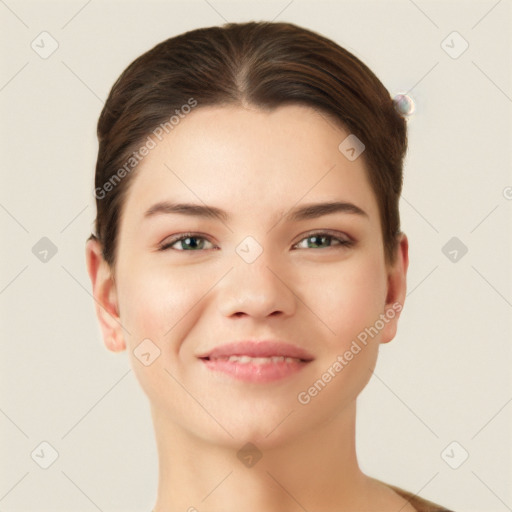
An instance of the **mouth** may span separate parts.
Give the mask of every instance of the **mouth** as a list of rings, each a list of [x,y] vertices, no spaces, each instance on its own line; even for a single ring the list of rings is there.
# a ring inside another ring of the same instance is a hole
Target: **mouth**
[[[303,349],[287,343],[267,341],[254,342],[238,342],[218,347],[198,357],[210,371],[224,373],[230,377],[241,381],[266,383],[290,377],[297,373],[313,360],[312,356]]]
[[[229,356],[221,356],[212,358],[208,357],[200,358],[208,361],[222,361],[235,362],[241,364],[257,364],[261,365],[266,364],[290,363],[297,362],[310,362],[303,359],[285,356],[256,357],[252,357],[247,355],[233,355]]]

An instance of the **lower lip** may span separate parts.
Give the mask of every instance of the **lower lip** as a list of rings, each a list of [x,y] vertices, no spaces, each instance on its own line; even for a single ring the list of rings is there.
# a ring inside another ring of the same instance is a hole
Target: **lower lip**
[[[215,360],[201,359],[208,369],[224,373],[238,380],[249,382],[254,382],[263,383],[277,381],[293,375],[299,372],[309,363],[305,361],[277,362],[272,362],[260,364],[250,363],[241,363],[234,361],[230,361],[223,359],[213,359]]]

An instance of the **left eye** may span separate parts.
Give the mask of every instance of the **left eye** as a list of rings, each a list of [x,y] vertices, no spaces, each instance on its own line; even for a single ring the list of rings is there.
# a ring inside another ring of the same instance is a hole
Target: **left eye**
[[[185,233],[172,239],[167,243],[162,244],[159,248],[159,250],[165,250],[173,248],[173,250],[194,252],[205,249],[205,243],[212,243],[203,237],[194,235],[193,233]],[[307,248],[329,247],[333,246],[332,242],[335,241],[335,246],[350,246],[354,243],[351,240],[340,238],[327,232],[320,232],[311,234],[304,238],[292,247]],[[180,250],[172,247],[180,242],[182,247]],[[298,247],[305,241],[307,246]],[[311,239],[311,243],[307,242]]]
[[[308,240],[313,240],[312,245],[316,246],[320,246],[324,244],[326,240],[332,242],[334,239],[337,243],[333,245],[342,246],[348,246],[352,245],[352,241],[347,239],[343,239],[326,232],[320,232],[311,234],[304,238],[298,243],[293,246],[296,247],[300,245],[305,240],[307,244],[307,248],[313,248],[308,244]],[[332,246],[330,242],[328,247]]]

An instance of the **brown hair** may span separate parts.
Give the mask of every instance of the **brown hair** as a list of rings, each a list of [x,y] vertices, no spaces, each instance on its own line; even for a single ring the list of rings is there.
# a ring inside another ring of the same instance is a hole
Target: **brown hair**
[[[314,32],[289,23],[249,22],[228,24],[193,30],[163,41],[133,61],[114,83],[98,121],[99,148],[95,176],[95,191],[97,212],[95,237],[101,242],[104,258],[112,268],[115,264],[116,244],[123,203],[143,146],[158,126],[164,127],[167,132],[175,113],[187,112],[188,105],[251,105],[267,110],[291,103],[308,105],[336,120],[365,144],[364,157],[369,180],[379,207],[386,263],[393,263],[400,231],[399,202],[403,179],[402,166],[407,146],[406,120],[395,110],[393,101],[385,87],[368,67],[352,54],[332,41]]]

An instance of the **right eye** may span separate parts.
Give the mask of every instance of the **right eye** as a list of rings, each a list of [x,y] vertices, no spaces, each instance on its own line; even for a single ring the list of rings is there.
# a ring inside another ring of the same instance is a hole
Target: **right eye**
[[[205,243],[211,243],[205,238],[193,233],[182,233],[184,234],[177,235],[166,241],[159,246],[159,250],[164,251],[169,249],[181,251],[193,252],[197,252],[197,250],[204,250]],[[179,243],[183,246],[179,249],[173,248],[174,245]]]

